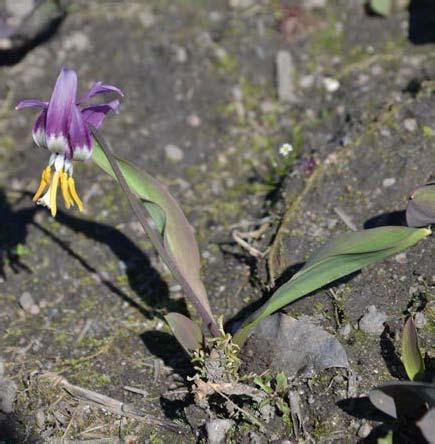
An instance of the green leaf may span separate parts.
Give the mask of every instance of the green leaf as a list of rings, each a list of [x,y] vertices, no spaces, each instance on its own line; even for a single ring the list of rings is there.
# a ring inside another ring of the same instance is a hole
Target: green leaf
[[[285,401],[281,398],[277,398],[276,401],[276,405],[282,415],[289,415],[290,413],[290,408],[286,401]]]
[[[169,325],[174,335],[178,341],[186,351],[190,354],[194,351],[200,349],[202,345],[202,333],[199,327],[190,320],[190,319],[183,315],[178,313],[168,313],[165,318]]]
[[[271,386],[270,385],[270,378],[269,378],[266,376],[262,377],[258,376],[255,376],[253,382],[262,390],[266,393],[268,394],[272,394],[273,392],[273,390]]]
[[[372,11],[378,15],[387,16],[391,14],[392,10],[393,3],[392,0],[370,0],[369,4]]]
[[[284,394],[286,390],[288,385],[287,376],[282,372],[281,372],[276,375],[276,392],[280,394]]]
[[[205,309],[213,318],[204,284],[200,278],[200,256],[193,229],[187,220],[179,205],[164,185],[144,171],[139,171],[136,167],[120,158],[116,157],[121,171],[131,191],[139,197],[147,208],[157,228],[162,235],[165,248],[172,256],[179,270],[190,285]],[[98,143],[94,140],[92,161],[104,171],[114,178],[116,177],[107,158]]]
[[[410,380],[415,380],[422,376],[425,370],[424,361],[418,345],[418,338],[415,326],[412,317],[409,317],[405,324],[402,334],[402,360],[407,374]]]
[[[292,302],[336,280],[359,270],[364,267],[396,254],[408,248],[431,233],[430,229],[421,229],[393,226],[395,227],[382,227],[355,232],[345,233],[328,242],[315,252],[300,271],[293,276],[289,281],[279,288],[266,303],[250,317],[247,322],[234,336],[234,340],[239,346],[243,344],[251,330],[261,321],[271,314]]]

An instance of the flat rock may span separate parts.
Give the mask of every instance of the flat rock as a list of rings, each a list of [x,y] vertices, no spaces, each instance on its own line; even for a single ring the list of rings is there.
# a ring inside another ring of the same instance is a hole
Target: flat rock
[[[256,327],[243,350],[245,362],[251,361],[246,366],[254,365],[260,367],[252,371],[260,372],[268,369],[273,373],[284,372],[289,376],[300,374],[311,375],[330,367],[348,367],[348,362],[345,350],[336,338],[314,323],[307,317],[296,319],[284,314],[278,313],[265,319]],[[256,356],[255,362],[250,358]]]

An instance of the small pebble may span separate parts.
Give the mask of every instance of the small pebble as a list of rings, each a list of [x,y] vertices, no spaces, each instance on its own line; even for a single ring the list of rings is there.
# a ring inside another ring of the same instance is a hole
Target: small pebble
[[[315,79],[316,78],[312,75],[306,75],[302,77],[301,77],[299,81],[299,86],[304,89],[307,89],[312,87],[314,83]]]
[[[325,77],[323,80],[323,85],[326,90],[326,91],[331,93],[335,92],[339,89],[340,85],[339,81],[333,78]]]
[[[186,122],[188,125],[195,128],[201,125],[201,120],[198,115],[194,114],[192,114],[187,117]]]
[[[226,440],[226,436],[228,432],[233,425],[235,421],[228,419],[214,419],[216,420],[207,421],[206,426],[208,441],[209,444],[225,444]]]
[[[35,304],[33,298],[29,292],[24,292],[21,296],[19,302],[22,309],[28,313],[34,315],[38,314],[40,311],[39,306]]]
[[[16,396],[17,390],[17,386],[13,381],[7,380],[0,380],[0,411],[7,414],[14,412],[14,404]]]
[[[296,97],[295,96],[294,73],[295,69],[292,57],[289,51],[279,50],[276,56],[276,71],[277,79],[276,79],[278,91],[278,97],[279,101],[283,103],[287,103],[295,101]]]
[[[168,160],[175,162],[177,162],[183,160],[184,156],[184,152],[179,147],[175,145],[170,144],[165,146],[164,151],[165,149],[165,154]]]
[[[304,8],[308,9],[308,10],[312,9],[323,8],[326,6],[327,0],[305,0],[303,4]]]
[[[427,322],[425,316],[423,312],[417,312],[414,317],[414,321],[415,325],[416,328],[420,329],[424,328]]]
[[[40,430],[44,429],[45,425],[45,416],[44,412],[42,408],[41,408],[39,409],[38,409],[35,415],[35,421],[37,426]]]
[[[383,187],[387,188],[392,186],[396,183],[396,179],[394,178],[387,178],[383,180]]]
[[[399,254],[398,254],[394,257],[395,261],[401,264],[405,264],[407,261],[407,257],[406,253],[401,253]]]
[[[180,46],[176,46],[175,48],[174,46],[174,58],[176,62],[182,64],[186,63],[188,59],[188,55],[187,51],[184,47]]]
[[[417,122],[415,119],[411,118],[408,118],[403,121],[403,125],[406,130],[410,132],[415,132],[417,129]]]
[[[367,423],[363,423],[358,430],[358,437],[363,438],[369,437],[368,436],[372,430],[372,426]]]
[[[338,331],[341,336],[346,339],[350,334],[352,329],[350,323],[346,323],[346,324],[341,327],[340,327]]]
[[[255,4],[255,0],[229,0],[229,5],[231,8],[238,9],[243,9],[248,8],[254,5]]]
[[[358,328],[362,331],[369,334],[374,334],[378,335],[382,334],[384,328],[384,324],[388,318],[386,314],[377,310],[376,306],[371,305],[367,307],[366,312],[359,321]]]

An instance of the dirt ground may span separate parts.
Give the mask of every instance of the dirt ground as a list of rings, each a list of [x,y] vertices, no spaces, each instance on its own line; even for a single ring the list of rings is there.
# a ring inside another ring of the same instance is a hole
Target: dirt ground
[[[0,442],[65,442],[99,439],[103,442],[206,442],[203,428],[190,411],[185,378],[193,372],[188,359],[171,334],[162,317],[169,311],[190,313],[179,288],[148,243],[119,188],[90,162],[75,166],[75,178],[86,207],[85,214],[61,210],[54,220],[44,208],[34,206],[30,200],[49,155],[32,144],[31,129],[35,116],[31,111],[14,111],[15,103],[24,98],[48,98],[61,65],[77,70],[82,91],[97,79],[121,87],[125,95],[119,115],[108,117],[102,130],[115,151],[165,182],[194,226],[201,251],[203,275],[214,313],[231,322],[242,317],[253,303],[270,293],[271,276],[277,285],[322,242],[341,231],[400,223],[409,193],[435,173],[434,151],[435,123],[435,48],[418,9],[395,11],[388,19],[368,14],[361,1],[304,2],[305,10],[289,0],[197,0],[89,1],[70,2],[66,16],[54,34],[13,64],[0,66],[0,249],[4,259],[0,271],[0,355],[7,376],[19,386],[13,414],[0,414]],[[292,316],[308,315],[337,337],[346,349],[355,384],[351,398],[343,371],[330,369],[312,378],[292,381],[300,394],[304,426],[315,442],[374,442],[382,422],[369,409],[366,396],[371,387],[388,380],[405,378],[396,353],[405,312],[410,307],[423,313],[427,323],[419,331],[424,350],[430,353],[434,343],[435,245],[432,236],[405,253],[367,269],[329,291],[320,291],[286,308]],[[144,419],[122,416],[71,397],[53,380],[39,378],[46,371],[66,378],[68,382],[135,406],[146,412]],[[277,416],[263,433],[247,421],[237,421],[227,442],[268,442],[291,437]],[[292,53],[293,98],[287,103],[277,97],[276,55],[280,49]],[[389,335],[369,335],[358,329],[358,321],[370,304],[387,314]],[[234,242],[232,230],[251,231],[263,227],[263,235],[251,245],[267,256],[259,260]],[[34,315],[22,309],[18,301],[28,291],[39,309]],[[295,150],[287,159],[278,155],[280,144],[291,142]],[[347,323],[352,329],[345,338],[336,332]]]

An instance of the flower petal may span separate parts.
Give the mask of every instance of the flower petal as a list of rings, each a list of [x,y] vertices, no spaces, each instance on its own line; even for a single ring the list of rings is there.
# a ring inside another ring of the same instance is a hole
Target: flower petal
[[[37,118],[33,127],[32,134],[34,141],[36,145],[42,148],[47,148],[46,139],[46,130],[45,132],[46,124],[47,110],[43,109]]]
[[[47,109],[48,107],[48,102],[43,101],[35,99],[29,99],[27,100],[23,100],[19,102],[15,108],[16,110],[20,110],[26,108],[34,108]]]
[[[69,157],[75,160],[85,160],[89,159],[92,153],[92,143],[90,133],[87,127],[79,109],[75,104],[72,109],[72,115],[71,122],[69,130],[69,143],[72,151]]]
[[[114,86],[110,85],[105,85],[100,81],[95,83],[94,83],[89,90],[84,96],[82,96],[78,102],[79,104],[83,102],[88,100],[93,97],[100,94],[111,93],[116,93],[120,95],[122,97],[124,96],[123,92],[118,88]]]
[[[110,111],[117,113],[119,108],[120,103],[119,100],[114,100],[104,104],[90,106],[83,109],[81,112],[83,120],[89,125],[99,128],[102,124],[105,118]]]
[[[77,91],[77,76],[75,71],[63,68],[56,82],[48,107],[46,123],[46,134],[47,146],[50,151],[61,154],[68,153],[69,149],[68,142],[68,131],[71,121],[72,115],[72,111],[75,106],[76,95]]]

